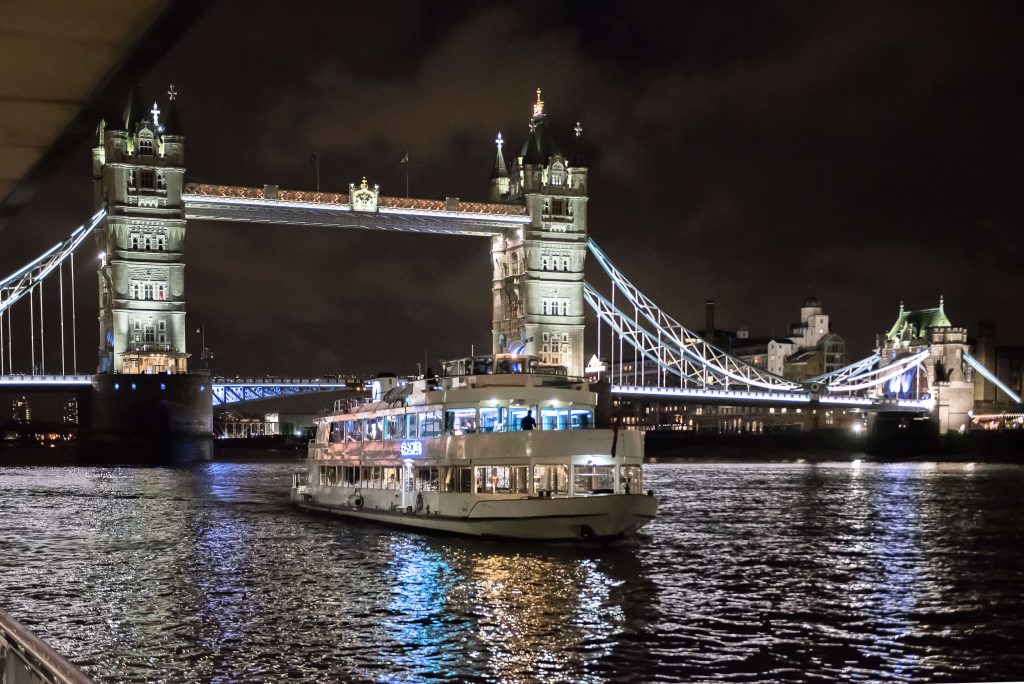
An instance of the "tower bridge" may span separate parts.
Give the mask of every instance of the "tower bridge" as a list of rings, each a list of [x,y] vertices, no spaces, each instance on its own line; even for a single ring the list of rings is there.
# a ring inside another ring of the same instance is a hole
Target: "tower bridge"
[[[185,422],[189,431],[210,433],[210,405],[340,387],[316,380],[220,381],[188,369],[184,236],[190,219],[482,237],[490,240],[493,353],[535,355],[543,365],[564,367],[570,376],[584,377],[584,318],[587,305],[597,315],[597,356],[610,358],[612,395],[715,405],[745,406],[834,405],[866,410],[933,411],[944,429],[954,428],[968,410],[974,369],[985,372],[966,346],[966,332],[952,327],[942,313],[927,319],[903,314],[879,345],[876,354],[803,383],[785,378],[730,355],[678,321],[641,291],[587,233],[589,181],[579,122],[570,132],[570,146],[558,145],[538,89],[521,151],[506,155],[503,136],[498,135],[487,203],[390,197],[364,178],[341,193],[185,183],[185,142],[172,85],[164,108],[135,91],[124,111],[101,121],[92,153],[95,214],[68,237],[0,282],[0,387],[79,387],[89,383],[111,408],[104,413],[118,430],[126,426],[115,417],[143,400],[165,405],[170,397],[187,405],[198,418]],[[65,316],[64,267],[73,275],[74,256],[92,234],[101,253],[98,274],[100,349],[96,375],[79,375],[73,286],[69,316]],[[47,375],[45,331],[43,327],[44,283],[60,293],[60,375]],[[589,254],[610,282],[610,291],[584,279],[584,265]],[[654,369],[638,383],[620,373],[627,356]],[[30,344],[30,372],[16,375],[12,346]],[[29,333],[19,323],[16,337],[12,319],[15,307],[29,305]],[[67,366],[65,321],[70,318],[73,363]],[[1021,398],[1004,387],[1014,402]]]

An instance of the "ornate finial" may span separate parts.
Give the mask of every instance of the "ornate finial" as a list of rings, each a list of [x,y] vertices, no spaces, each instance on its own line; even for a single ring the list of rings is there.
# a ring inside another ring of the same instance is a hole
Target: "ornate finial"
[[[368,189],[368,185],[367,178],[364,176],[361,181],[360,185],[360,189],[364,190]]]
[[[904,311],[904,301],[902,300],[900,300],[899,308],[901,313]]]
[[[177,91],[173,83],[169,87],[167,93],[171,101],[175,100],[177,95]]]
[[[581,123],[577,120],[574,130],[575,134],[578,139],[582,134],[583,130]]]
[[[150,112],[152,115],[152,122],[155,127],[159,127],[159,121],[160,109],[155,101],[152,108]]]
[[[939,307],[940,309],[944,307],[944,296],[942,295],[940,295],[939,302]]]
[[[495,140],[496,143],[499,151],[500,152],[504,142],[503,137],[500,131],[499,131]]]
[[[537,93],[537,99],[533,106],[533,116],[536,117],[541,116],[543,112],[544,103],[541,98],[541,89],[537,87],[536,95]]]
[[[529,124],[529,129],[531,133],[531,134],[535,132],[536,128],[536,123],[532,121]]]

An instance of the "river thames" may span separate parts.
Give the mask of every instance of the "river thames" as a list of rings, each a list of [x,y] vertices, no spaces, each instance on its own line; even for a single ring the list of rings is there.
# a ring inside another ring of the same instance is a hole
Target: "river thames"
[[[647,468],[648,485],[663,502],[658,518],[637,541],[606,547],[505,543],[426,535],[302,513],[288,505],[289,476],[300,463],[209,463],[191,468],[0,467],[0,604],[101,682],[268,681],[573,681],[966,681],[1024,679],[1024,467],[980,464],[655,464]]]

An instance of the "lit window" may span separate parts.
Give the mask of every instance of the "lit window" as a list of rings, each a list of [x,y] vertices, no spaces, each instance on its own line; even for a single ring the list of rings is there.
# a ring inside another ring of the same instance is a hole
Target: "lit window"
[[[146,137],[140,137],[139,142],[139,154],[152,156],[154,152],[154,143],[152,138]]]
[[[154,184],[154,172],[150,169],[145,169],[140,172],[140,181],[139,186],[140,188],[149,189],[153,188]]]

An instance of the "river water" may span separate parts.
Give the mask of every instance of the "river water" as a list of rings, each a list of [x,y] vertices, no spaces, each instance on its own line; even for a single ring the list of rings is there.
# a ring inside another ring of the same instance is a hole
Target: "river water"
[[[0,467],[0,603],[101,682],[200,681],[639,681],[964,681],[1024,679],[1024,467],[952,464],[656,464],[648,467],[648,484],[663,501],[659,517],[639,540],[608,547],[485,542],[399,531],[298,512],[287,504],[289,476],[298,463],[210,463],[188,469]]]

